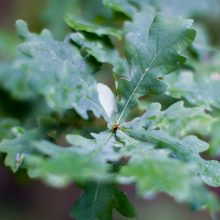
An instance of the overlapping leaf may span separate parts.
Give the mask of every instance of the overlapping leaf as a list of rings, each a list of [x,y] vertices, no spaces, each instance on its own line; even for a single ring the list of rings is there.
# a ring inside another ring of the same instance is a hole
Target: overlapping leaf
[[[202,141],[195,136],[187,136],[180,140],[177,138],[170,135],[163,130],[163,124],[157,124],[156,119],[159,116],[158,108],[159,106],[155,104],[150,108],[151,112],[145,114],[141,117],[124,125],[128,128],[124,131],[136,140],[140,140],[149,143],[153,144],[157,147],[171,150],[172,154],[171,155],[179,160],[194,164],[196,168],[195,172],[196,176],[198,174],[201,179],[202,180],[209,185],[214,186],[220,186],[220,163],[216,161],[212,160],[204,160],[199,154],[202,152],[207,150],[209,146],[206,142]],[[174,105],[172,108],[174,109],[174,107],[178,108],[178,105]],[[166,122],[166,114],[164,119]],[[151,117],[156,115],[157,117]],[[164,130],[169,130],[168,128]]]
[[[21,98],[27,98],[39,95],[45,97],[47,103],[50,108],[57,111],[62,111],[67,109],[74,108],[82,117],[87,118],[87,111],[91,110],[96,116],[100,116],[103,112],[103,110],[99,103],[96,88],[96,81],[92,75],[97,69],[96,65],[91,64],[88,59],[81,56],[79,49],[68,42],[58,42],[53,39],[49,31],[45,30],[39,35],[33,34],[28,31],[27,26],[24,22],[18,20],[17,25],[19,34],[25,39],[24,43],[20,45],[20,49],[24,55],[24,57],[15,61],[10,72],[5,70],[1,76],[2,82],[7,89],[12,90],[14,96]]]
[[[169,86],[168,89],[167,94],[173,97],[178,98],[182,98],[186,99],[189,103],[195,106],[204,106],[211,111],[214,108],[220,109],[220,98],[219,100],[220,94],[219,89],[220,83],[219,78],[219,74],[218,72],[214,72],[208,76],[201,75],[199,76],[192,73],[194,72],[188,71],[183,71],[179,73],[175,73],[167,77],[166,80]]]
[[[177,19],[173,21],[168,21],[166,17],[162,14],[157,14],[154,19],[154,12],[150,11],[150,9],[146,19],[146,13],[138,14],[137,17],[140,21],[140,18],[147,22],[142,22],[141,25],[136,25],[137,21],[125,24],[126,54],[132,71],[129,79],[119,81],[119,90],[121,94],[120,113],[118,120],[118,124],[123,119],[127,111],[136,105],[137,98],[145,95],[156,94],[160,94],[165,92],[167,88],[166,84],[161,80],[165,75],[174,71],[183,63],[185,62],[186,58],[180,55],[179,52],[189,46],[192,42],[195,36],[195,31],[189,28],[192,22],[189,20]],[[152,19],[153,23],[151,24]]]
[[[89,150],[88,148],[84,149],[78,149],[78,147],[62,147],[51,143],[47,141],[35,141],[34,146],[36,151],[42,155],[46,155],[48,158],[43,157],[38,155],[32,155],[26,158],[25,164],[28,168],[28,172],[31,177],[36,178],[41,178],[51,185],[60,187],[70,183],[73,181],[82,182],[94,180],[101,180],[103,181],[109,178],[107,171],[108,171],[108,166],[99,155],[99,151],[95,152],[94,153],[95,149]]]
[[[95,57],[99,62],[104,63],[108,63],[113,65],[113,71],[120,75],[125,75],[129,73],[128,65],[126,60],[121,58],[116,48],[114,47],[109,38],[111,35],[121,40],[122,36],[122,33],[116,29],[111,28],[107,27],[101,27],[92,23],[87,23],[80,21],[76,21],[67,15],[65,19],[67,24],[77,32],[71,34],[70,37],[74,42],[82,48],[82,50],[86,50],[89,54]]]
[[[0,144],[0,152],[2,153],[6,153],[5,164],[5,165],[10,167],[11,168],[13,172],[15,172],[19,169],[23,162],[26,156],[34,152],[35,148],[33,144],[33,142],[39,135],[38,131],[37,130],[29,131],[31,132],[26,132],[22,130],[16,132],[18,136],[11,139],[4,139]]]
[[[0,119],[0,140],[3,140],[4,139],[13,137],[15,135],[12,133],[17,133],[17,129],[18,130],[20,129],[16,126],[20,126],[18,125],[20,124],[18,120],[10,118],[4,118]]]
[[[167,109],[159,114],[157,116],[156,122],[154,126],[158,126],[159,127],[170,134],[170,135],[178,137],[183,137],[187,135],[188,134],[197,134],[206,137],[210,136],[211,134],[212,127],[217,120],[217,118],[214,118],[205,112],[206,110],[205,108],[201,107],[196,107],[188,108],[184,107],[184,103],[181,101],[172,105]]]
[[[113,36],[119,39],[121,39],[122,35],[122,32],[116,29],[109,27],[103,27],[100,25],[95,25],[95,24],[84,21],[75,21],[75,19],[70,17],[71,16],[67,16],[66,15],[65,20],[69,27],[70,27],[77,31],[84,31],[89,33],[93,33],[99,36]]]
[[[73,41],[83,49],[84,49],[91,55],[96,58],[98,62],[104,63],[108,63],[113,65],[113,71],[117,73],[119,75],[125,76],[129,71],[128,64],[126,60],[121,58],[118,52],[113,46],[109,39],[107,38],[97,38],[99,37],[94,38],[94,36],[89,36],[82,33],[73,33],[69,36]]]
[[[122,178],[126,177],[132,181],[130,182],[136,182],[138,190],[141,195],[147,195],[152,193],[165,192],[171,195],[179,200],[188,199],[190,191],[190,186],[194,181],[189,167],[185,164],[177,160],[169,158],[169,157],[166,151],[158,150],[156,151],[152,150],[147,153],[149,154],[141,155],[145,158],[136,160],[131,159],[128,165],[122,167],[120,174]]]
[[[135,217],[135,211],[133,206],[128,200],[127,196],[122,192],[118,190],[116,186],[112,184],[90,183],[83,187],[84,188],[84,192],[80,198],[76,203],[71,212],[71,215],[75,217],[79,220],[88,220],[86,219],[95,220],[112,220],[112,215],[113,209],[115,209],[121,214],[126,217]]]
[[[1,84],[17,98],[22,99],[28,99],[40,96],[44,97],[48,106],[53,110],[61,112],[73,108],[84,118],[88,118],[87,112],[91,110],[97,117],[101,115],[106,116],[103,110],[111,117],[112,121],[118,123],[108,130],[97,134],[91,134],[91,138],[70,134],[65,137],[70,146],[64,147],[56,143],[56,136],[48,134],[47,124],[42,123],[39,129],[27,131],[17,127],[18,122],[8,120],[0,122],[0,128],[8,130],[9,134],[1,133],[0,138],[13,138],[3,140],[0,144],[0,152],[6,154],[5,164],[15,171],[21,167],[27,168],[29,175],[34,178],[41,178],[53,186],[64,186],[73,181],[83,184],[84,192],[72,211],[72,215],[81,220],[87,219],[96,220],[111,220],[113,208],[126,217],[135,217],[135,211],[123,193],[118,190],[112,182],[123,183],[136,183],[139,193],[145,197],[149,193],[165,192],[180,200],[194,201],[193,206],[197,208],[205,205],[215,210],[219,209],[218,204],[213,196],[207,192],[202,185],[202,181],[211,186],[220,186],[220,163],[216,161],[203,159],[200,154],[208,149],[208,144],[195,136],[189,134],[194,133],[206,138],[209,137],[212,125],[216,123],[213,128],[216,132],[213,139],[213,145],[218,145],[219,141],[218,134],[219,126],[216,119],[207,114],[206,109],[219,108],[218,90],[219,86],[219,69],[212,70],[209,78],[195,76],[191,73],[183,72],[179,75],[171,76],[164,80],[165,76],[179,68],[187,60],[179,53],[191,44],[195,36],[194,30],[190,29],[192,21],[179,18],[169,22],[163,14],[155,14],[154,10],[144,7],[150,3],[157,4],[161,1],[113,0],[104,0],[103,3],[118,12],[122,12],[133,20],[126,23],[124,27],[126,61],[120,57],[110,40],[110,36],[121,40],[122,32],[116,29],[84,22],[79,22],[67,17],[66,22],[75,31],[63,42],[54,41],[49,31],[45,30],[39,35],[30,33],[25,23],[19,20],[17,24],[18,32],[25,42],[19,46],[23,55],[8,69],[8,64],[2,65],[0,76]],[[168,94],[176,98],[185,98],[190,104],[204,107],[185,108],[182,102],[178,102],[162,112],[160,104],[155,103],[150,106],[144,115],[129,122],[125,123],[126,117],[137,105],[137,100],[141,97],[147,95],[157,95],[166,92],[167,86],[166,81],[169,85]],[[114,121],[116,109],[115,98],[111,91],[102,83],[97,92],[97,84],[93,75],[98,69],[100,63],[109,63],[113,65],[113,70],[120,79],[117,89],[119,101],[119,113]],[[99,63],[90,63],[90,56],[94,57]],[[85,57],[81,54],[87,52]],[[165,7],[162,2],[161,8]],[[53,142],[49,141],[52,136]]]
[[[67,147],[63,147],[42,139],[43,137],[42,130],[38,129],[30,131],[17,131],[17,137],[3,140],[0,144],[0,153],[6,153],[5,164],[6,166],[10,166],[15,173],[21,166],[26,168],[30,177],[35,178],[41,178],[53,186],[62,186],[67,184],[74,180],[76,181],[97,180],[97,179],[106,180],[111,176],[108,174],[109,166],[107,162],[110,160],[117,160],[119,156],[114,154],[113,147],[111,151],[114,140],[108,132],[101,133],[94,136],[94,139],[88,139],[75,135],[69,135],[67,138],[69,142],[73,146]]]

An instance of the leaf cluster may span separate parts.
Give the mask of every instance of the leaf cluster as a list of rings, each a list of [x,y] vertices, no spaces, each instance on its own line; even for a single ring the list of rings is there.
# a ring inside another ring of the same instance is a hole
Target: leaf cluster
[[[14,57],[12,62],[6,61],[0,63],[0,85],[16,100],[33,105],[25,119],[19,118],[19,120],[2,116],[0,122],[0,152],[5,154],[5,164],[15,172],[23,167],[31,178],[40,178],[52,186],[63,187],[73,181],[85,190],[70,213],[79,220],[89,219],[94,220],[111,220],[113,208],[126,217],[135,217],[136,213],[125,194],[118,189],[118,184],[135,184],[139,195],[144,197],[158,193],[166,193],[180,201],[188,202],[191,206],[197,209],[206,207],[212,212],[218,211],[220,206],[214,194],[208,191],[207,186],[220,187],[220,164],[217,160],[205,159],[200,154],[208,150],[210,145],[210,152],[215,156],[219,150],[219,110],[220,106],[219,95],[219,65],[217,61],[219,57],[216,52],[211,61],[201,66],[200,60],[205,52],[192,45],[197,32],[192,28],[192,20],[180,18],[171,18],[149,6],[158,6],[165,10],[162,1],[147,1],[125,0],[103,0],[103,3],[112,14],[112,25],[78,19],[69,15],[65,16],[65,21],[70,30],[64,41],[56,41],[49,30],[44,30],[39,34],[30,33],[26,22],[20,20],[16,22],[17,31],[23,42],[18,46],[19,54]],[[106,85],[100,82],[97,73],[106,65],[110,64],[115,93]],[[164,94],[173,98],[173,102],[166,109],[158,102],[151,101]],[[123,18],[123,25],[116,23],[114,17],[119,13]],[[192,56],[192,50],[201,55],[198,59]],[[189,58],[187,62],[186,53]]]

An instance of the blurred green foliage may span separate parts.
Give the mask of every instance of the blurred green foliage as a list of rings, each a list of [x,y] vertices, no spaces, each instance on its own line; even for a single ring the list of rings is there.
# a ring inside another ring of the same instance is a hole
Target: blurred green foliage
[[[192,18],[195,22],[193,26],[197,33],[194,43],[183,53],[189,58],[185,64],[185,58],[179,57],[179,62],[171,67],[158,61],[162,67],[155,70],[155,76],[159,76],[167,83],[168,89],[163,95],[155,96],[155,94],[166,90],[163,84],[156,85],[157,78],[151,78],[144,83],[149,87],[140,90],[139,96],[144,96],[147,90],[148,95],[137,102],[137,96],[131,103],[136,109],[131,113],[130,117],[139,115],[152,107],[151,103],[159,100],[163,111],[133,121],[126,125],[125,133],[117,137],[128,145],[128,153],[133,155],[135,145],[141,146],[149,142],[149,150],[145,152],[148,156],[142,161],[135,161],[122,169],[119,183],[126,183],[126,176],[136,179],[140,195],[146,192],[165,192],[181,200],[190,191],[192,196],[186,200],[192,208],[199,209],[205,207],[214,213],[219,209],[219,203],[213,193],[209,193],[206,187],[199,183],[197,187],[188,189],[188,183],[197,183],[188,173],[193,168],[182,162],[189,161],[198,163],[197,172],[204,182],[212,186],[218,186],[220,180],[219,163],[215,161],[207,161],[198,155],[209,147],[203,141],[210,145],[205,157],[209,159],[217,159],[220,155],[220,140],[219,136],[220,126],[220,64],[220,33],[218,29],[220,22],[220,2],[216,0],[173,1],[129,0],[50,0],[37,2],[24,0],[15,2],[10,20],[21,18],[27,20],[31,30],[38,32],[44,28],[50,29],[42,31],[40,35],[31,33],[24,22],[18,22],[17,32],[25,42],[16,47],[20,39],[6,29],[11,29],[11,25],[2,27],[0,31],[0,126],[1,152],[7,153],[5,164],[15,171],[22,167],[28,168],[28,174],[32,177],[39,177],[52,186],[63,186],[76,179],[79,183],[88,180],[110,180],[104,173],[111,167],[102,161],[109,155],[114,159],[120,159],[110,150],[103,151],[93,162],[92,152],[103,143],[111,132],[89,135],[90,132],[101,132],[105,126],[104,120],[94,117],[102,115],[106,119],[103,109],[97,106],[96,81],[107,81],[109,85],[116,84],[116,94],[126,99],[129,92],[136,84],[132,85],[138,77],[139,62],[154,53],[150,46],[141,54],[141,59],[135,60],[132,45],[136,48],[145,48],[143,43],[148,34],[147,21],[150,28],[155,15],[153,11],[163,11],[173,21],[172,31],[175,27],[177,15],[187,18]],[[144,140],[139,133],[126,131],[129,127],[137,130],[138,126],[146,129],[152,137]],[[189,45],[194,37],[193,31],[185,34],[186,41],[178,46],[178,51]],[[108,211],[107,215],[109,219],[113,208],[117,208],[117,201],[105,200]],[[160,32],[161,39],[150,39],[151,45],[162,44],[167,36],[167,32]],[[127,84],[120,84],[120,77],[127,77],[132,70],[135,77]],[[85,207],[83,196],[72,213],[78,216],[82,215],[79,206]],[[162,55],[168,63],[170,57],[174,59],[172,45]],[[115,138],[110,138],[109,148],[120,149],[123,142],[113,143]],[[127,33],[134,34],[139,32],[144,34],[138,38],[123,38]],[[82,147],[75,152],[75,148],[60,148],[65,145],[77,145]],[[186,135],[197,135],[202,141],[195,139],[187,139]],[[180,19],[176,28],[186,22],[184,28],[188,27],[189,23]],[[169,151],[151,149],[151,145],[171,150]],[[165,18],[159,18],[158,27],[164,25]],[[120,100],[119,111],[125,106],[123,99]],[[95,194],[94,187],[90,189],[83,187]],[[110,70],[110,76],[105,73],[106,68]],[[164,77],[166,71],[174,73]],[[159,128],[166,133],[156,133]],[[89,137],[84,139],[75,133]],[[174,218],[175,215],[168,215],[167,219]],[[99,206],[97,213],[104,212]],[[122,48],[127,42],[126,51]],[[80,71],[80,76],[74,74]],[[150,133],[153,127],[155,133]],[[180,40],[185,36],[179,35]],[[171,151],[171,160],[168,154]],[[179,68],[180,62],[184,64]],[[124,33],[120,30],[124,27]],[[113,126],[109,121],[109,127]],[[71,134],[65,138],[65,134]],[[121,162],[115,166],[121,166]],[[147,183],[145,173],[148,177]]]

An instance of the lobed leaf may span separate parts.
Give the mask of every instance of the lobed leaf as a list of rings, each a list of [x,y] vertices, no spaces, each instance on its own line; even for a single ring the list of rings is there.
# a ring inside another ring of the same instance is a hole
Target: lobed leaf
[[[1,141],[0,146],[0,152],[2,153],[6,153],[5,161],[5,165],[10,167],[14,173],[15,172],[23,165],[24,160],[28,155],[33,153],[35,149],[33,143],[33,141],[37,138],[39,134],[38,131],[34,130],[29,132],[22,131],[18,132],[17,133],[17,137],[10,139],[5,139]]]
[[[120,57],[119,53],[118,52],[114,47],[108,38],[105,38],[90,36],[83,33],[75,32],[77,33],[72,33],[70,36],[71,40],[72,40],[83,49],[85,50],[98,61],[102,63],[108,63],[112,65],[113,65],[113,71],[119,75],[125,76],[129,71],[128,64],[126,60]]]
[[[149,12],[146,19],[146,13],[137,14],[137,18],[147,22],[141,23],[141,25],[136,25],[137,22],[134,18],[134,21],[125,25],[126,53],[131,69],[131,74],[129,78],[120,80],[118,89],[121,95],[121,101],[119,107],[120,114],[117,121],[118,123],[123,120],[129,111],[137,105],[136,100],[140,97],[145,95],[160,94],[164,93],[167,89],[167,85],[161,80],[164,76],[176,70],[180,65],[186,61],[186,58],[180,55],[179,52],[188,47],[192,42],[195,36],[195,31],[189,28],[191,25],[192,21],[186,20],[180,18],[169,22],[164,15],[159,12],[154,19],[154,12],[150,11]],[[152,24],[148,21],[153,21]]]
[[[79,220],[88,220],[86,219],[95,220],[112,220],[112,212],[114,208],[121,214],[126,217],[134,218],[136,215],[133,205],[129,201],[126,195],[122,192],[118,190],[116,186],[112,184],[91,183],[83,186],[84,192],[80,198],[76,203],[71,211],[71,215],[75,217]]]
[[[171,156],[188,163],[194,164],[196,168],[194,173],[200,177],[202,181],[211,186],[220,186],[220,162],[212,160],[209,161],[204,159],[198,154],[208,149],[208,144],[200,140],[195,136],[188,136],[180,140],[176,138],[170,136],[162,130],[155,130],[147,131],[141,130],[137,131],[131,130],[132,131],[126,131],[127,135],[128,134],[132,137],[139,140],[148,142],[153,144],[157,147],[161,148],[170,149],[173,153]]]
[[[33,34],[28,31],[26,23],[22,21],[18,21],[16,26],[21,37],[25,39],[24,43],[20,45],[20,49],[23,54],[23,58],[16,60],[10,71],[5,70],[0,77],[8,90],[12,91],[14,96],[23,99],[32,98],[40,95],[44,97],[49,107],[53,110],[61,112],[65,110],[73,108],[84,118],[88,118],[87,111],[91,111],[98,117],[105,114],[99,102],[98,95],[96,88],[96,81],[93,75],[97,71],[97,66],[81,55],[80,50],[69,42],[58,42],[53,39],[49,31],[45,30],[39,35]]]
[[[25,163],[28,168],[29,175],[33,178],[41,178],[45,181],[54,186],[61,186],[66,185],[74,181],[78,182],[82,182],[94,180],[106,180],[111,176],[107,174],[108,166],[99,156],[89,151],[81,151],[75,147],[66,147],[66,148],[56,145],[44,140],[45,141],[35,141],[34,144],[36,151],[41,155],[45,155],[49,158],[43,158],[38,156],[31,156],[25,159]],[[51,179],[53,180],[56,178],[58,182],[52,182]]]
[[[122,167],[120,174],[120,178],[122,178],[122,182],[125,177],[136,183],[138,190],[140,194],[146,196],[153,193],[164,192],[171,195],[175,198],[179,200],[184,200],[188,199],[190,192],[190,187],[194,181],[190,170],[189,166],[175,159],[171,159],[168,155],[166,151],[162,151],[158,150],[157,151],[151,150],[147,154],[143,155],[144,159],[140,159],[136,160],[131,159],[128,165]]]
[[[166,82],[169,84],[167,94],[173,97],[178,98],[182,98],[186,99],[189,103],[195,106],[205,106],[207,109],[212,110],[215,108],[219,109],[220,107],[220,101],[219,96],[220,98],[219,87],[220,83],[219,82],[219,76],[220,76],[218,72],[214,72],[212,73],[208,76],[201,75],[199,76],[190,71],[183,71],[179,73],[175,73],[171,75],[166,78]]]

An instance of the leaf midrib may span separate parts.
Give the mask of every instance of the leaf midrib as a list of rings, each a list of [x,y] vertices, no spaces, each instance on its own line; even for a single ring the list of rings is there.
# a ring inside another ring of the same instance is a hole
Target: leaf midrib
[[[151,62],[148,67],[149,68],[146,68],[144,73],[142,75],[136,86],[133,91],[125,105],[121,113],[117,122],[117,124],[120,124],[120,122],[130,102],[139,86],[145,76],[151,69],[151,68],[155,61],[157,57],[163,50],[166,46],[172,37],[175,31],[173,31],[167,39],[167,40],[163,46],[157,53],[157,50]],[[158,29],[157,27],[156,42],[158,41]]]

